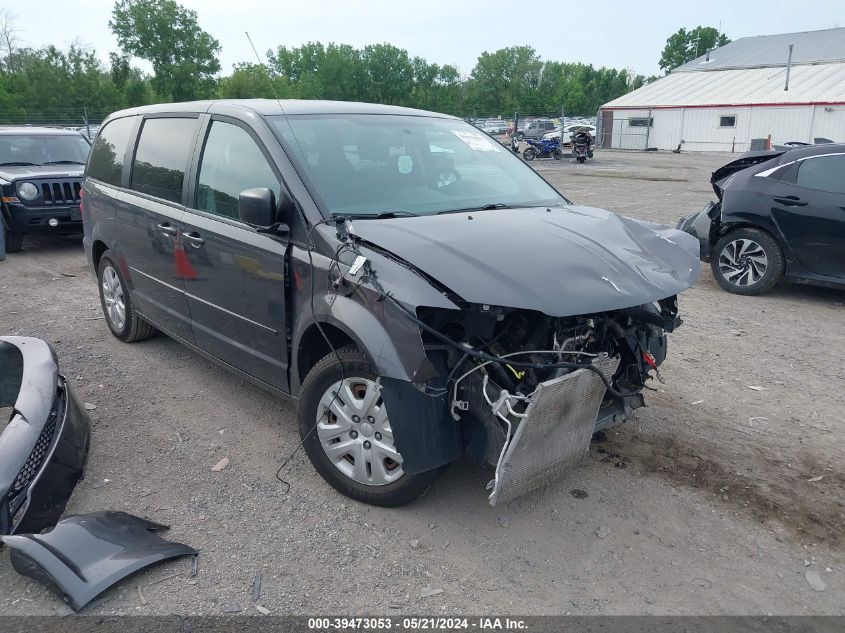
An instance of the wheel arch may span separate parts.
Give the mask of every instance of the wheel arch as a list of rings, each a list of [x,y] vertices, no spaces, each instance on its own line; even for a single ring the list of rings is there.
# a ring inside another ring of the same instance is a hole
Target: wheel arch
[[[751,229],[760,231],[768,235],[776,244],[785,260],[790,260],[788,247],[780,237],[779,233],[774,226],[770,227],[742,220],[734,221],[723,221],[720,223],[718,232],[710,237],[711,250],[719,240],[731,233],[741,229]]]
[[[292,394],[296,396],[304,379],[311,367],[331,350],[317,327],[318,320],[333,346],[353,344],[364,354],[376,373],[405,380],[426,378],[425,373],[420,374],[421,367],[427,362],[417,328],[408,322],[400,321],[388,327],[367,308],[351,298],[337,296],[332,299],[331,313],[314,318],[310,316],[298,328],[293,340],[291,359],[295,365],[290,373]],[[314,301],[320,302],[325,300],[325,296],[317,296]],[[412,332],[416,335],[416,345],[410,336]]]
[[[324,357],[332,351],[351,344],[360,350],[360,345],[353,337],[337,326],[326,322],[319,324],[315,321],[305,330],[300,338],[296,353],[296,368],[298,383],[301,384],[310,370]]]
[[[105,242],[100,239],[95,239],[92,243],[91,249],[92,259],[93,266],[95,271],[99,269],[99,264],[103,254],[109,249]]]

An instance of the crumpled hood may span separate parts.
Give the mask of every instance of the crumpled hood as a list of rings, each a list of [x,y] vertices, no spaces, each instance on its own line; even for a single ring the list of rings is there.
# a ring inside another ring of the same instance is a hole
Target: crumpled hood
[[[635,306],[672,296],[691,286],[700,272],[699,243],[691,236],[676,230],[621,217],[604,210],[579,206],[550,208],[503,209],[429,216],[354,221],[354,230],[361,238],[403,259],[448,288],[467,302],[536,310],[551,316],[566,316],[592,313]]]
[[[9,181],[25,179],[52,178],[74,178],[83,176],[85,166],[72,164],[53,164],[51,165],[13,166],[0,166],[0,178]]]

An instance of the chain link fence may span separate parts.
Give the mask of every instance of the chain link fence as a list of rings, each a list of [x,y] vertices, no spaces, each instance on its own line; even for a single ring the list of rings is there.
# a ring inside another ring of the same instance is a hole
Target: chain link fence
[[[643,151],[648,148],[654,121],[650,111],[646,115],[614,116],[614,111],[603,111],[598,115],[597,146],[604,149],[622,149]]]
[[[0,126],[18,126],[51,127],[77,129],[87,127],[97,127],[111,112],[101,111],[93,111],[73,109],[52,111],[47,113],[32,114],[24,115],[18,112],[0,111]]]

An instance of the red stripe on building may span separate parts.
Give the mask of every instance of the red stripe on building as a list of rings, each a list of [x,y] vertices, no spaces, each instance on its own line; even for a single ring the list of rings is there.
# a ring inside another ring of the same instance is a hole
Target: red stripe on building
[[[845,102],[795,102],[791,103],[753,103],[739,104],[735,103],[723,104],[693,105],[671,105],[649,106],[616,106],[602,107],[599,109],[608,111],[617,110],[651,110],[674,109],[727,108],[770,107],[822,106],[845,106]]]

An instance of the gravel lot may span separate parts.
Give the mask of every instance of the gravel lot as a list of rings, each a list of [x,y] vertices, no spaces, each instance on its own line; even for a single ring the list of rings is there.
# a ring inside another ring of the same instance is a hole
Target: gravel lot
[[[25,251],[0,264],[0,333],[41,337],[55,344],[63,370],[85,402],[94,404],[92,448],[86,479],[78,486],[67,511],[124,510],[171,525],[170,537],[201,549],[198,575],[191,579],[189,559],[162,564],[117,585],[87,610],[91,614],[258,614],[257,605],[275,614],[352,613],[683,614],[845,614],[845,480],[843,452],[845,441],[845,292],[785,285],[760,298],[743,298],[721,291],[706,267],[696,285],[681,297],[684,326],[671,336],[669,356],[662,370],[667,383],[648,395],[649,406],[594,447],[587,465],[575,476],[501,507],[490,508],[483,488],[491,475],[469,462],[457,462],[424,498],[407,508],[388,510],[359,505],[337,494],[317,476],[303,454],[297,454],[283,474],[290,490],[274,477],[280,462],[299,444],[293,407],[230,375],[164,336],[130,346],[111,337],[101,317],[96,287],[88,275],[79,239],[27,239]],[[574,201],[673,225],[679,216],[699,209],[713,197],[708,174],[730,155],[625,154],[604,151],[587,164],[535,160],[534,166]],[[0,614],[67,613],[60,600],[11,569],[6,550],[0,553]],[[805,578],[816,571],[827,588],[816,592]],[[261,575],[261,596],[253,603],[250,584]],[[210,470],[224,456],[231,462],[221,473]]]

